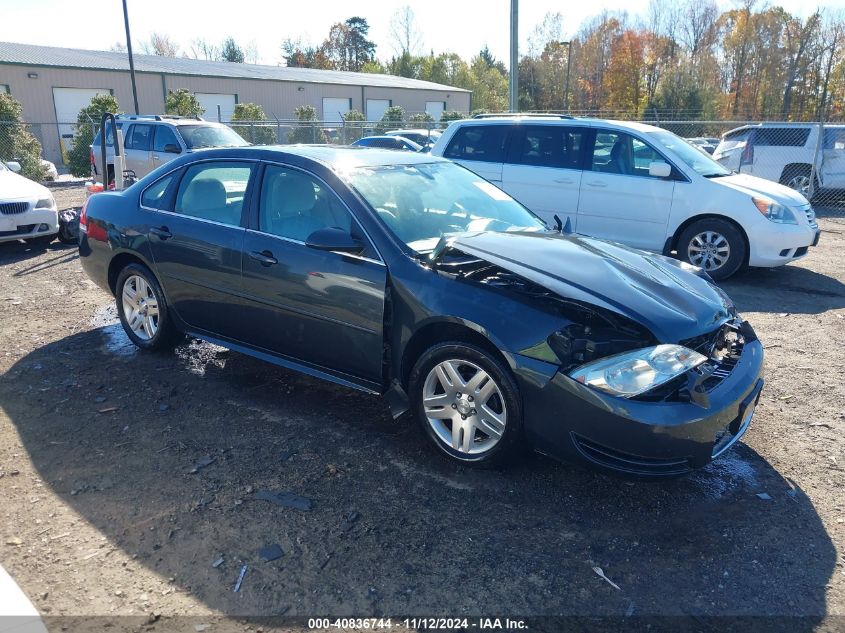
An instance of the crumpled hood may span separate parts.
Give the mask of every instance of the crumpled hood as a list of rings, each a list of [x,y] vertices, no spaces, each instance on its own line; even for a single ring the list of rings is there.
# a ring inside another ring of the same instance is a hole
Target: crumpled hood
[[[679,262],[594,238],[554,232],[483,232],[462,234],[448,240],[448,246],[517,274],[563,297],[602,307],[623,315],[643,325],[662,343],[671,343],[681,341],[712,331],[735,315],[734,307],[728,296],[706,279],[681,268]]]
[[[49,190],[45,187],[13,172],[4,170],[0,172],[0,201],[8,201],[26,199],[37,199],[49,196]]]
[[[733,174],[728,176],[713,178],[712,182],[729,187],[750,196],[767,197],[780,204],[789,207],[795,207],[807,205],[808,201],[803,195],[792,189],[781,184],[746,174]]]

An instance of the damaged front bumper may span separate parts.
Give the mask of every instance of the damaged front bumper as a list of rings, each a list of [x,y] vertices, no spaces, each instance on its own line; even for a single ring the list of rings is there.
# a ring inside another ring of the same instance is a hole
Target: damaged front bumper
[[[707,390],[705,397],[657,401],[613,397],[581,384],[557,370],[548,380],[540,380],[543,372],[537,361],[523,357],[517,357],[519,383],[524,403],[526,436],[537,450],[555,457],[578,460],[623,474],[641,476],[679,475],[705,465],[726,450],[741,437],[750,424],[764,382],[762,378],[764,356],[762,344],[756,338],[745,343],[742,353],[726,376],[720,376],[716,384]]]

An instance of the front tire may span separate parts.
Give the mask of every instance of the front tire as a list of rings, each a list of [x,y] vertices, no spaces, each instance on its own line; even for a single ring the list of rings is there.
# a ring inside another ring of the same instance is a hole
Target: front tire
[[[155,277],[147,267],[133,263],[122,269],[117,279],[115,294],[117,309],[121,324],[128,337],[138,347],[145,350],[156,350],[171,349],[182,337],[173,324],[163,292]]]
[[[780,183],[802,194],[809,201],[811,197],[811,181],[812,169],[810,165],[801,165],[786,168],[781,176]],[[818,179],[813,176],[814,191],[818,191]]]
[[[745,264],[747,253],[746,243],[740,230],[731,222],[717,218],[705,218],[690,225],[680,235],[677,246],[678,258],[701,268],[715,280],[724,280],[736,273]]]
[[[521,403],[516,384],[509,370],[488,352],[478,347],[454,341],[436,344],[421,355],[411,372],[409,388],[415,414],[426,435],[439,450],[458,462],[474,465],[488,465],[501,464],[515,455],[523,437],[523,425]]]

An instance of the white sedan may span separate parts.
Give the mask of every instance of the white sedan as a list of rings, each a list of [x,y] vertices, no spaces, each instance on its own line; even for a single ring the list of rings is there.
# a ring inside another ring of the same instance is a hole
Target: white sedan
[[[46,245],[53,241],[59,230],[58,214],[55,199],[46,187],[14,173],[20,170],[20,165],[14,162],[6,163],[0,162],[0,242],[14,241],[23,239],[34,245]]]

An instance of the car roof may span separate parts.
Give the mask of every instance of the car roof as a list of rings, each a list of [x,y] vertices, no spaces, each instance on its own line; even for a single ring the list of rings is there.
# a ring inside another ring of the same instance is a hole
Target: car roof
[[[431,163],[450,163],[448,160],[430,155],[411,152],[398,152],[394,150],[356,146],[328,145],[272,145],[270,146],[249,146],[233,148],[208,148],[201,151],[202,157],[239,158],[251,158],[270,161],[282,159],[286,156],[296,156],[312,160],[333,169],[346,169],[360,167],[390,165],[409,165]],[[190,156],[199,156],[197,152]]]
[[[599,127],[603,125],[609,125],[621,129],[626,129],[645,133],[663,129],[655,126],[639,122],[591,118],[562,118],[558,115],[550,115],[546,116],[536,115],[505,114],[505,115],[482,118],[465,119],[453,122],[453,125],[488,125],[517,124],[593,127]]]
[[[406,133],[425,134],[433,133],[434,134],[441,134],[442,130],[433,129],[431,130],[423,128],[417,128],[413,129],[409,128],[404,128],[402,129],[391,130],[384,133],[387,135],[401,135]]]

